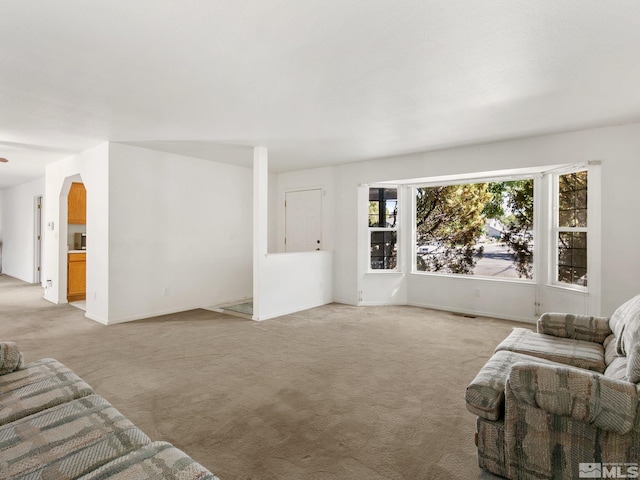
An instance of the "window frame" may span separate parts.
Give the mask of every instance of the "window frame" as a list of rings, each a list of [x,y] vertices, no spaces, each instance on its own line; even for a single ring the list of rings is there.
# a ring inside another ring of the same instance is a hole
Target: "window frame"
[[[586,286],[572,283],[559,281],[559,269],[560,265],[559,258],[560,249],[559,240],[560,233],[585,233],[586,243],[586,255],[587,261],[586,272],[587,276],[591,270],[591,255],[590,251],[592,247],[590,240],[592,236],[590,232],[593,228],[592,223],[592,206],[589,199],[591,195],[591,169],[586,165],[580,165],[572,168],[552,173],[552,213],[550,233],[551,239],[550,243],[551,249],[549,257],[551,265],[549,272],[550,276],[549,281],[549,285],[559,288],[585,293],[589,293],[589,281]],[[586,227],[560,227],[560,176],[567,175],[579,172],[586,172],[587,176],[587,201],[586,206],[587,216]]]
[[[401,193],[402,189],[397,185],[377,185],[373,184],[368,186],[367,193],[367,273],[380,274],[397,273],[401,273],[401,230],[400,226],[401,222]],[[371,189],[375,189],[396,190],[396,211],[395,226],[391,227],[375,227],[369,226],[369,215],[368,207],[370,202],[369,197]],[[395,232],[396,238],[395,249],[396,247],[396,263],[394,268],[382,268],[376,269],[372,268],[372,234],[375,232]]]
[[[539,276],[539,260],[542,254],[540,242],[534,240],[540,238],[542,219],[540,212],[540,180],[543,175],[543,171],[535,172],[518,173],[506,175],[487,175],[483,174],[475,177],[462,176],[445,181],[433,181],[416,183],[411,185],[412,205],[412,241],[414,254],[411,260],[411,272],[418,275],[447,276],[458,278],[480,279],[489,281],[537,284]],[[516,181],[521,180],[533,180],[533,210],[534,214],[533,231],[534,238],[533,253],[534,257],[533,264],[532,278],[515,278],[497,277],[485,275],[473,275],[458,273],[423,271],[417,268],[417,232],[416,225],[417,207],[416,198],[418,189],[424,188],[457,185],[476,184],[497,182]]]

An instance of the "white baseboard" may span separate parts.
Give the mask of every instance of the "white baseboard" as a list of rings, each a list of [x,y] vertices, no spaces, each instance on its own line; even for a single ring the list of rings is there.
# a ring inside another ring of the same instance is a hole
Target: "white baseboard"
[[[278,317],[295,313],[333,303],[333,300],[330,300],[319,303],[314,303],[293,308],[294,309],[286,309],[275,313],[271,313],[266,316],[262,316],[261,318],[256,318],[254,313],[253,321],[262,321],[272,319]]]
[[[108,325],[110,324],[109,321],[100,317],[86,313],[85,312],[85,317],[89,319],[97,322],[104,325]]]
[[[477,311],[455,308],[423,303],[413,302],[409,302],[407,305],[455,313],[472,316],[477,316],[493,318],[516,321],[531,324],[535,324],[538,317],[525,317],[508,315],[492,312]]]
[[[405,302],[372,302],[368,301],[368,302],[361,301],[356,304],[356,306],[398,306],[409,305]]]

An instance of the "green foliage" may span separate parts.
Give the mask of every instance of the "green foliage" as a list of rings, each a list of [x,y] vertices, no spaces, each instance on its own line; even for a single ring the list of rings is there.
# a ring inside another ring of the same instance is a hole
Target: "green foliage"
[[[482,255],[482,247],[476,245],[485,232],[485,223],[487,218],[499,219],[505,226],[503,240],[513,254],[514,265],[520,277],[532,278],[533,258],[533,243],[531,233],[533,229],[533,180],[519,180],[514,181],[455,185],[421,188],[417,190],[416,209],[416,227],[418,244],[432,244],[432,252],[424,257],[424,265],[420,264],[420,269],[436,272],[472,274],[477,261]]]
[[[503,198],[509,182],[493,182],[488,184],[487,189],[491,194],[491,197],[484,207],[483,214],[488,218],[492,218],[501,219],[504,215]]]
[[[379,213],[380,202],[369,201],[368,209],[369,227],[376,226],[377,226],[378,223]]]
[[[486,184],[462,184],[417,189],[416,225],[418,242],[436,245],[436,250],[425,260],[426,270],[450,273],[473,273],[473,268],[482,252],[476,247],[477,239],[484,233],[485,219],[483,212],[486,205],[493,197]]]
[[[533,278],[533,216],[534,212],[533,195],[533,180],[519,180],[506,183],[505,196],[505,202],[510,215],[504,219],[505,229],[503,239],[513,255],[514,266],[520,277],[529,279]]]

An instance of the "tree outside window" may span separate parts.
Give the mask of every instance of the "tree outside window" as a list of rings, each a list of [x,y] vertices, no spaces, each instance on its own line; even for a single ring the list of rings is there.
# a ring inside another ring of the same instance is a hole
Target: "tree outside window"
[[[522,180],[448,185],[418,188],[416,192],[416,217],[417,269],[422,271],[471,275],[476,274],[486,274],[478,263],[484,256],[491,257],[492,263],[503,262],[504,268],[498,267],[494,276],[502,276],[507,270],[513,276],[528,279],[533,279],[533,179]]]
[[[587,287],[587,200],[588,180],[587,171],[580,171],[557,176],[558,205],[557,212],[557,282]]]

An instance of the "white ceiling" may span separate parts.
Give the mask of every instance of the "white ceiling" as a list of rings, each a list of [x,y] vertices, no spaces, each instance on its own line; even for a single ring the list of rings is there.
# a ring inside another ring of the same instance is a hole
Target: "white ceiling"
[[[251,158],[250,150],[239,146],[268,146],[272,170],[285,171],[439,148],[613,124],[640,121],[640,1],[631,0],[241,0],[1,0],[0,5],[0,155],[11,161],[0,165],[0,189],[44,174],[43,165],[108,140],[241,164]]]

